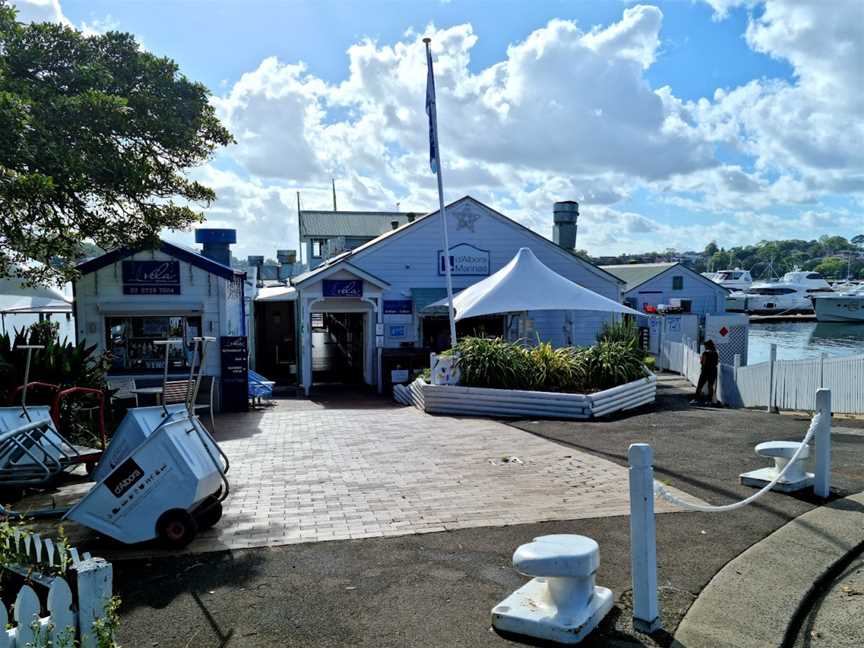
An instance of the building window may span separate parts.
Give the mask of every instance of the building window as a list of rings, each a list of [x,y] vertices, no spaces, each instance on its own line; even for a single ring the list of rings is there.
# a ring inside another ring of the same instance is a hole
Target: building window
[[[154,345],[155,341],[170,338],[179,338],[183,340],[183,345],[173,345],[169,347],[169,369],[174,370],[188,369],[191,362],[194,347],[192,338],[202,335],[201,324],[201,317],[163,316],[150,316],[146,317],[105,317],[106,333],[106,348],[111,356],[111,370],[164,370],[164,347]]]
[[[684,280],[683,276],[674,276],[672,286],[673,290],[683,290],[684,286]]]
[[[323,254],[323,250],[326,239],[312,239],[311,244],[312,249],[311,256],[314,258],[321,258]]]

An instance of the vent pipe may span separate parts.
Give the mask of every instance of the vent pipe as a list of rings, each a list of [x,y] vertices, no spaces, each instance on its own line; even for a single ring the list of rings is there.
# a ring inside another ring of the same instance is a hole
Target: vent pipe
[[[562,248],[568,251],[574,251],[576,247],[577,225],[579,213],[579,207],[577,201],[562,201],[554,203],[553,210],[553,241]]]

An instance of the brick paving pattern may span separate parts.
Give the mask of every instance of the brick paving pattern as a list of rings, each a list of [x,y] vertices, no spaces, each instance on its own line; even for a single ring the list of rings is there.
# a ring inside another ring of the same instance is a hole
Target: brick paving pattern
[[[276,406],[247,414],[226,415],[218,417],[216,438],[230,459],[231,495],[225,503],[223,519],[212,529],[202,532],[186,550],[193,553],[330,540],[438,532],[453,529],[623,515],[629,512],[627,470],[617,464],[556,444],[495,421],[428,415],[410,407],[391,407],[376,401],[377,406],[324,406],[302,401],[279,401]],[[85,541],[88,531],[66,528],[72,542]],[[660,501],[655,501],[658,513],[678,510]],[[120,553],[139,553],[132,547]],[[159,553],[155,547],[144,553]]]

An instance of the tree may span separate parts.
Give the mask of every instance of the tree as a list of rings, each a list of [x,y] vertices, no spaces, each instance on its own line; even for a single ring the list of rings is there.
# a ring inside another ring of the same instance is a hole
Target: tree
[[[860,249],[864,249],[864,234],[860,234],[853,237],[850,241],[855,246]]]
[[[704,256],[708,258],[712,257],[719,249],[715,241],[710,241],[704,249]]]
[[[211,189],[186,177],[184,171],[207,160],[217,148],[233,141],[230,134],[218,121],[205,86],[183,77],[174,61],[142,51],[132,35],[115,32],[92,36],[54,23],[20,24],[7,0],[0,0],[0,215],[0,277],[15,274],[29,282],[66,280],[74,276],[74,262],[81,241],[92,241],[102,249],[139,245],[158,236],[162,228],[183,229],[204,217],[192,206],[209,204],[216,196]],[[38,269],[21,267],[31,258],[44,263]]]

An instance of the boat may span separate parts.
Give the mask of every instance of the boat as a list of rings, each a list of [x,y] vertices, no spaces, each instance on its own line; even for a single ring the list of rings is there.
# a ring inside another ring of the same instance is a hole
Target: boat
[[[831,286],[818,272],[795,270],[785,274],[779,282],[761,282],[755,283],[743,293],[744,302],[743,310],[749,313],[762,314],[813,313],[813,298],[826,293],[834,294]]]
[[[745,291],[750,288],[753,282],[750,272],[739,268],[735,268],[730,270],[721,270],[710,274],[714,276],[707,277],[713,281],[732,291]]]
[[[826,294],[816,295],[813,299],[813,304],[818,322],[841,322],[864,323],[864,286],[858,286],[832,294]]]

